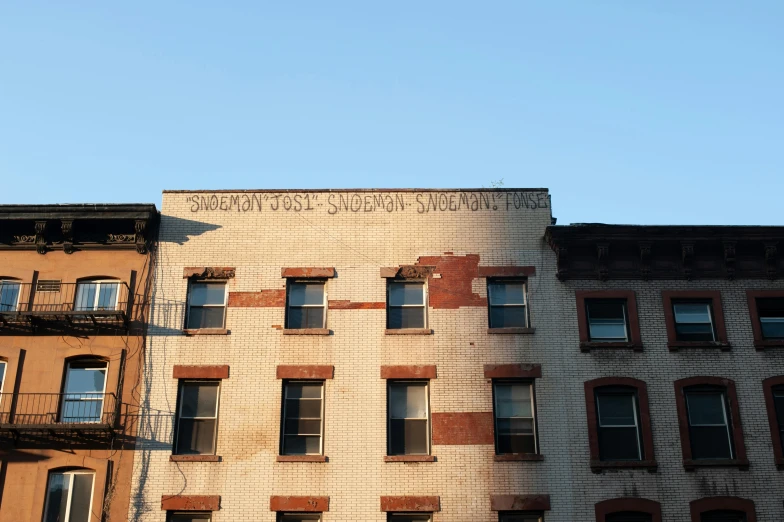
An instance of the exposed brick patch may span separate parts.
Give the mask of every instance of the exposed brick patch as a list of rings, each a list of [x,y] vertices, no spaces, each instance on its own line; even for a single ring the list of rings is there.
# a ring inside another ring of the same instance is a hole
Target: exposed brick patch
[[[276,378],[281,379],[332,379],[334,374],[334,366],[330,365],[277,365]]]
[[[487,306],[487,300],[472,291],[472,281],[479,277],[478,268],[480,258],[479,254],[470,254],[463,256],[423,256],[418,259],[418,265],[435,265],[434,273],[440,274],[440,278],[428,278],[429,306],[435,309],[455,309],[467,306]]]
[[[179,495],[162,495],[161,502],[161,509],[167,511],[218,511],[220,508],[220,501],[221,497],[217,495],[211,496]]]
[[[491,511],[546,511],[551,509],[550,504],[550,495],[490,495]]]
[[[437,367],[434,365],[404,365],[400,366],[381,366],[381,379],[433,379],[437,378]]]
[[[263,290],[259,292],[229,292],[228,303],[228,307],[285,307],[286,299],[286,293],[285,289]]]
[[[328,300],[328,308],[331,310],[363,309],[380,309],[382,310],[386,308],[386,302],[353,302],[349,300]]]
[[[481,277],[525,277],[534,276],[536,272],[535,266],[490,266],[484,267],[480,266],[478,269],[478,275]]]
[[[435,512],[440,511],[440,497],[436,496],[382,496],[380,500],[381,507],[381,511],[386,512]]]
[[[493,412],[466,412],[464,413],[435,413],[431,414],[432,422],[432,444],[437,445],[494,445]]]
[[[281,278],[331,278],[335,277],[335,267],[289,267],[281,269]]]
[[[535,364],[497,364],[495,365],[489,364],[484,366],[484,378],[542,378],[541,365]]]
[[[214,365],[210,366],[206,365],[175,365],[173,369],[173,378],[178,379],[225,379],[229,378],[229,365]]]
[[[270,496],[270,511],[312,512],[329,512],[329,496]]]
[[[235,277],[236,269],[233,267],[185,267],[183,273],[183,278],[210,279],[227,279]]]

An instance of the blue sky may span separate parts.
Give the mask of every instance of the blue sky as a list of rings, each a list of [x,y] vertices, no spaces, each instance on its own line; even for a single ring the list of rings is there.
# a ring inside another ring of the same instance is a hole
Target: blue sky
[[[46,2],[4,0],[0,12],[0,203],[111,202],[159,202],[162,189],[409,187],[482,187],[502,178],[506,187],[549,187],[558,223],[581,222],[685,224],[784,224],[781,202],[784,186],[784,1],[679,0],[344,2],[174,2]]]

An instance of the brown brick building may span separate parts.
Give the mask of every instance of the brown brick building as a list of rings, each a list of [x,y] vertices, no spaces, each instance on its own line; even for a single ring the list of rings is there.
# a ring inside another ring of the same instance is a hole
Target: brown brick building
[[[0,522],[94,522],[127,520],[145,336],[153,272],[152,253],[158,220],[155,205],[0,205]]]

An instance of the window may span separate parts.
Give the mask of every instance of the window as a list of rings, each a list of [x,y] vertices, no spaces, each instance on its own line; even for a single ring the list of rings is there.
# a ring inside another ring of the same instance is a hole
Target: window
[[[429,422],[428,385],[427,381],[388,381],[388,449],[389,455],[429,455]]]
[[[192,282],[190,285],[188,299],[187,329],[224,328],[225,322],[226,296],[226,284],[222,282]]]
[[[588,322],[589,334],[589,338],[591,342],[622,342],[629,341],[626,301],[613,299],[591,299],[586,301],[586,314]]]
[[[321,513],[279,513],[277,517],[277,522],[296,522],[317,521],[321,520]]]
[[[653,522],[653,518],[651,514],[640,512],[627,511],[627,512],[612,513],[605,516],[605,522]]]
[[[488,280],[489,324],[490,328],[527,328],[526,299],[526,286],[524,281],[504,280]]]
[[[92,503],[94,473],[85,471],[71,471],[62,473],[56,472],[50,473],[48,481],[44,514],[44,522],[89,522]]]
[[[215,454],[216,438],[220,381],[180,381],[179,406],[175,450],[175,454]]]
[[[4,388],[5,380],[5,376],[7,364],[6,361],[0,360],[0,393],[2,393]]]
[[[543,516],[541,513],[521,512],[505,512],[503,513],[499,513],[499,522],[543,522]]]
[[[707,497],[692,501],[690,503],[691,522],[753,522],[757,519],[756,515],[754,502],[750,500],[737,497],[727,496],[722,497]]]
[[[205,512],[206,513],[194,512],[170,512],[168,515],[167,522],[198,522],[211,521],[211,513]]]
[[[321,281],[295,281],[289,280],[288,288],[286,328],[291,329],[325,328],[325,320],[326,300],[325,283]]]
[[[637,396],[635,389],[627,387],[602,387],[595,389],[596,408],[598,425],[597,429],[599,440],[599,456],[601,461],[635,461],[643,459],[642,445]]]
[[[733,443],[728,413],[726,392],[723,388],[708,386],[697,386],[685,389],[686,402],[692,457],[694,459],[730,459],[734,458]]]
[[[426,323],[425,286],[424,282],[410,282],[388,281],[388,298],[387,329],[425,328]]]
[[[104,404],[107,367],[107,363],[103,361],[91,360],[76,360],[68,363],[66,373],[61,413],[61,423],[101,423],[104,419]]]
[[[717,291],[662,291],[662,297],[668,340],[668,347],[672,350],[691,347],[709,347],[727,350],[731,347],[728,342],[722,307],[721,293]]]
[[[430,514],[416,513],[412,514],[406,513],[388,513],[388,522],[430,522],[432,518]]]
[[[494,403],[496,454],[523,453],[537,453],[537,447],[534,412],[534,401],[533,384],[529,382],[494,381]]]
[[[700,522],[746,522],[747,518],[745,512],[730,510],[717,510],[715,511],[706,512],[701,515]]]
[[[0,312],[10,312],[17,311],[19,302],[21,284],[17,282],[8,280],[0,280]]]
[[[323,382],[286,381],[284,385],[283,420],[281,455],[322,455],[323,413]]]
[[[712,341],[716,340],[713,319],[712,307],[710,302],[688,301],[677,301],[673,303],[673,310],[675,321],[676,340],[681,341]]]
[[[85,281],[77,284],[76,295],[74,311],[91,311],[116,310],[118,305],[119,281]]]
[[[758,298],[756,305],[761,328],[761,332],[763,340],[784,340],[784,298]]]
[[[779,385],[772,388],[772,393],[775,411],[776,422],[778,429],[779,440],[784,444],[784,385]]]
[[[766,406],[771,435],[774,457],[777,467],[780,469],[784,468],[784,376],[776,376],[763,380],[763,387]]]

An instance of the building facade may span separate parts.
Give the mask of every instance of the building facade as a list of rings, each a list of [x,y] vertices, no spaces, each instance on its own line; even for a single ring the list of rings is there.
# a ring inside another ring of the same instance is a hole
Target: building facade
[[[98,522],[127,520],[143,349],[152,271],[151,249],[157,225],[157,211],[154,205],[0,205],[0,520],[4,522],[45,521]]]

